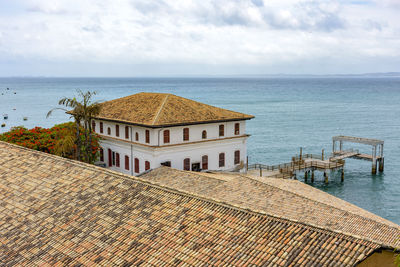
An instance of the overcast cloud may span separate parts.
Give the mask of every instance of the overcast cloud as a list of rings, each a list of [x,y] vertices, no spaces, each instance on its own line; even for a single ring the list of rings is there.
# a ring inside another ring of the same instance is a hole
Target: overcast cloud
[[[363,1],[259,0],[110,0],[0,0],[0,76],[36,75],[57,76],[136,76],[270,74],[282,73],[295,74],[311,73],[315,74],[379,72],[400,71],[400,0]]]

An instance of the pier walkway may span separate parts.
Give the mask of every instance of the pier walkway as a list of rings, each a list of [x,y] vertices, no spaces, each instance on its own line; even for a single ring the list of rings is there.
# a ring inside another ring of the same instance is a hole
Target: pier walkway
[[[274,165],[254,164],[247,166],[247,173],[251,175],[275,178],[286,178],[284,179],[296,178],[296,175],[300,172],[304,172],[304,177],[306,181],[310,175],[312,183],[314,180],[314,171],[316,170],[325,172],[324,173],[325,182],[328,183],[328,176],[327,171],[337,170],[341,170],[341,179],[344,180],[344,167],[345,163],[344,159],[349,158],[359,159],[372,161],[372,173],[376,174],[376,165],[379,161],[379,171],[383,171],[384,158],[383,155],[383,141],[375,139],[371,139],[346,136],[336,136],[332,138],[333,142],[333,148],[332,153],[329,157],[325,157],[323,149],[321,155],[309,154],[302,154],[302,148],[300,148],[300,155],[293,157],[291,162]],[[359,143],[373,146],[371,155],[361,153],[357,150],[352,149],[346,150],[343,149],[343,142]],[[379,155],[377,155],[377,147],[379,147]],[[337,149],[337,142],[339,142],[339,149]]]

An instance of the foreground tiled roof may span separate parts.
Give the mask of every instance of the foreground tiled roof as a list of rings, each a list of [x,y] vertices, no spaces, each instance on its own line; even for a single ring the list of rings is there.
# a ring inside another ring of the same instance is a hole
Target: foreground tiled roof
[[[101,103],[101,111],[97,118],[118,121],[140,125],[155,127],[174,125],[225,121],[251,119],[253,116],[220,108],[198,102],[170,94],[160,93],[140,93]]]
[[[243,208],[157,185],[140,178],[123,175],[112,171],[0,142],[0,264],[9,266],[52,265],[84,265],[121,266],[136,265],[151,266],[174,265],[234,265],[238,266],[255,265],[298,266],[308,265],[353,266],[381,247],[378,243],[321,228],[299,221],[290,220]],[[160,175],[163,168],[155,171]],[[221,179],[215,179],[218,184]]]
[[[299,181],[293,180],[273,178],[266,178],[252,177],[243,175],[218,173],[213,174],[182,171],[165,167],[161,167],[141,177],[161,185],[171,187],[181,191],[187,192],[244,208],[274,216],[304,223],[328,230],[362,238],[366,240],[370,240],[387,247],[400,247],[400,226],[347,202],[322,191],[314,188]]]

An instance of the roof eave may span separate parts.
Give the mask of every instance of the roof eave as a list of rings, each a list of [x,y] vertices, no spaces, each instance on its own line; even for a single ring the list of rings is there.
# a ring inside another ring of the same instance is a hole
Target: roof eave
[[[195,122],[187,122],[177,123],[165,124],[153,125],[140,123],[136,123],[122,120],[114,119],[99,117],[94,117],[94,119],[103,120],[113,122],[123,123],[125,124],[144,127],[151,128],[157,128],[174,127],[190,125],[204,124],[217,123],[223,122],[238,121],[249,120],[255,118],[255,116],[247,116],[249,117],[241,118],[224,119],[216,120],[205,121]]]

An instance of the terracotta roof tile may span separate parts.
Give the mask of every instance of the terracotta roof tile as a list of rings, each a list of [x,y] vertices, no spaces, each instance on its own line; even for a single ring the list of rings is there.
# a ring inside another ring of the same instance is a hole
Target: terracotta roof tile
[[[156,127],[176,125],[225,121],[236,120],[242,120],[254,118],[254,116],[228,110],[212,106],[170,94],[160,93],[140,93],[101,103],[101,111],[97,118],[116,121],[152,127]]]
[[[0,262],[9,265],[99,265],[103,266],[126,265],[164,266],[179,265],[234,265],[247,266],[254,264],[258,266],[269,265],[343,265],[352,266],[382,246],[378,243],[305,223],[266,214],[260,211],[252,211],[247,207],[238,207],[236,203],[225,203],[158,185],[136,177],[131,177],[108,170],[0,142]]]
[[[388,247],[399,247],[400,226],[345,201],[298,181],[284,179],[251,177],[237,174],[217,173],[200,173],[181,171],[166,167],[162,167],[140,177],[152,182],[218,201],[235,205],[239,207],[311,225],[339,233],[343,233],[373,241]]]

